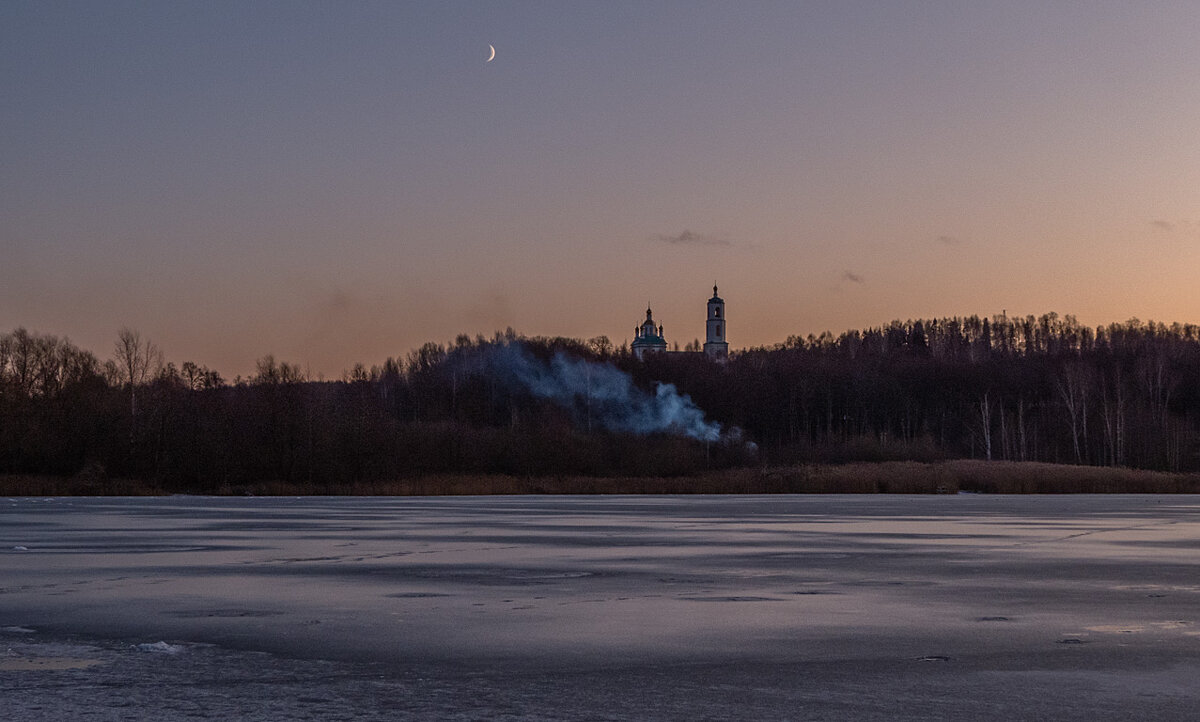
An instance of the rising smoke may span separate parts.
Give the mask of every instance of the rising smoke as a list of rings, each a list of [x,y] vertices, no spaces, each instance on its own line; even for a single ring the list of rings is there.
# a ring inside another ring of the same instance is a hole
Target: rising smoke
[[[590,362],[558,351],[549,362],[537,359],[518,343],[503,347],[492,361],[534,396],[550,400],[562,407],[572,409],[584,423],[608,430],[640,434],[663,433],[680,435],[707,442],[715,442],[731,436],[736,439],[740,432],[723,437],[721,425],[706,420],[703,413],[686,394],[680,394],[673,384],[659,382],[653,395],[636,386],[630,376],[610,364]]]

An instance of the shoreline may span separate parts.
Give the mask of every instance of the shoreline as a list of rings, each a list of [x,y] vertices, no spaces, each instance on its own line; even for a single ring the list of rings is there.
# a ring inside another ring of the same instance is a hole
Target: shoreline
[[[365,481],[344,485],[267,481],[223,485],[214,489],[172,488],[138,480],[85,477],[57,477],[9,474],[0,476],[0,495],[11,497],[50,496],[161,496],[179,494],[206,496],[441,496],[568,495],[808,494],[950,494],[962,492],[990,494],[1049,494],[1200,493],[1200,473],[1175,473],[1124,468],[1065,465],[1036,462],[952,460],[933,462],[897,461],[797,465],[757,468],[736,468],[678,477],[598,477],[563,475],[531,477],[491,474],[443,474],[382,481]]]

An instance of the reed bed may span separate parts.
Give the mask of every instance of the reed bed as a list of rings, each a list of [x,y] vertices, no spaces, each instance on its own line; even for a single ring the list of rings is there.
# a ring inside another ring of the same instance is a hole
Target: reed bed
[[[868,463],[813,464],[757,469],[730,469],[677,477],[626,477],[471,475],[440,475],[336,485],[271,481],[231,485],[195,492],[225,496],[251,495],[258,496],[406,496],[628,494],[925,494],[969,492],[991,494],[1200,493],[1200,473],[1181,474],[1121,468],[1057,465],[1049,463],[954,460],[927,463],[904,461]],[[68,478],[22,475],[0,475],[0,496],[145,496],[184,492],[189,490],[165,489],[148,482],[84,475]]]

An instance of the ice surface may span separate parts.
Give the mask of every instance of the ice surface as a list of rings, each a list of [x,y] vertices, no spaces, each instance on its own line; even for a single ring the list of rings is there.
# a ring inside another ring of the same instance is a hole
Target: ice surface
[[[38,553],[0,555],[0,646],[0,707],[19,718],[154,719],[184,717],[279,719],[747,719],[1190,719],[1200,703],[1194,680],[1200,668],[1200,499],[1169,496],[587,497],[255,499],[206,498],[18,500],[0,509],[0,549],[20,540]]]

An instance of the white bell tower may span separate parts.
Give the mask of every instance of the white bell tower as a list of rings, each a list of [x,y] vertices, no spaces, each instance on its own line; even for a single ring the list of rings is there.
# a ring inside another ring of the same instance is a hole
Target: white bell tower
[[[725,303],[718,295],[717,285],[713,285],[713,297],[707,301],[706,341],[703,348],[705,353],[709,358],[718,359],[727,358],[728,354],[727,331],[725,313]]]

